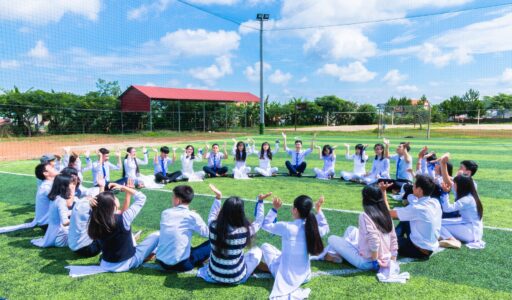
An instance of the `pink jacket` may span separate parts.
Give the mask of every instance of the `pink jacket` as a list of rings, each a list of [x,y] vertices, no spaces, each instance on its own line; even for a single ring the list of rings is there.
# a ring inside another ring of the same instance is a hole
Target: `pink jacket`
[[[382,233],[367,214],[363,212],[359,216],[359,236],[358,245],[359,253],[363,258],[371,259],[371,251],[377,251],[379,260],[388,260],[392,256],[397,256],[398,246],[397,238],[393,225],[393,230],[389,233]]]

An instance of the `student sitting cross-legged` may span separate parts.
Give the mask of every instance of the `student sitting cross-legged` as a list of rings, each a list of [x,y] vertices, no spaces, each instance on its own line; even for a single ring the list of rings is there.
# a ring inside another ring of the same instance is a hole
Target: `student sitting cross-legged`
[[[285,165],[289,172],[289,176],[294,176],[301,177],[305,170],[307,165],[305,161],[305,157],[309,155],[313,151],[316,134],[314,134],[312,139],[310,148],[306,149],[307,150],[302,150],[302,140],[295,140],[295,150],[292,150],[287,147],[287,136],[283,131],[282,135],[284,140],[284,149],[287,154],[291,157],[291,161],[286,161]]]
[[[40,227],[43,231],[47,230],[48,225],[50,202],[48,196],[52,188],[53,182],[55,177],[59,174],[52,164],[46,162],[40,164],[36,166],[35,171],[36,178],[42,182],[38,187],[36,194],[35,201],[35,219],[36,225]]]
[[[430,197],[435,187],[433,179],[424,175],[417,175],[413,188],[413,193],[417,200],[404,207],[395,208],[391,210],[387,199],[386,190],[390,187],[391,183],[379,183],[383,198],[390,212],[391,217],[401,220],[396,229],[396,233],[398,240],[399,249],[398,251],[399,255],[414,258],[425,259],[429,259],[433,252],[437,250],[439,246],[438,240],[440,236],[442,212],[441,207],[438,200]]]
[[[207,238],[209,233],[208,227],[199,214],[194,211],[190,210],[189,206],[194,198],[194,191],[189,185],[180,185],[173,188],[172,205],[174,207],[164,210],[161,215],[160,226],[160,238],[156,254],[156,262],[161,265],[164,269],[181,272],[192,270],[194,267],[202,265],[204,261],[208,259],[211,249],[209,239],[198,246],[191,247],[192,234],[196,233],[202,237]],[[214,201],[210,209],[209,220],[216,217],[220,208],[220,202]]]
[[[261,261],[262,255],[262,251],[257,247],[251,247],[253,238],[262,225],[264,217],[264,207],[263,200],[272,194],[268,193],[264,195],[259,195],[255,210],[255,220],[251,224],[246,217],[244,209],[244,201],[238,197],[232,196],[225,200],[218,214],[214,216],[209,221],[209,225],[211,249],[210,262],[199,270],[197,276],[202,278],[208,282],[234,285],[245,283]],[[209,186],[216,195],[215,205],[220,208],[222,195],[213,185]],[[252,248],[251,249],[244,253],[244,248]]]
[[[155,181],[158,183],[162,183],[166,184],[170,182],[175,182],[182,175],[182,171],[178,171],[170,173],[169,170],[169,165],[174,163],[176,160],[176,156],[175,149],[173,149],[173,154],[171,159],[169,156],[170,149],[166,146],[160,147],[160,155],[158,155],[157,149],[152,149],[155,153],[153,164],[154,166],[154,171]]]
[[[381,266],[385,267],[389,265],[390,260],[396,260],[398,248],[397,238],[391,216],[382,196],[380,189],[375,186],[365,186],[362,191],[362,202],[364,212],[359,215],[359,224],[358,228],[351,226],[347,228],[343,237],[335,236],[330,236],[328,240],[330,247],[356,268],[366,270],[373,270],[378,271]],[[332,260],[331,256],[326,256],[326,260]]]
[[[205,151],[203,155],[203,158],[208,160],[208,165],[203,167],[203,171],[211,177],[227,176],[228,168],[222,166],[222,160],[228,158],[228,154],[226,150],[226,141],[224,144],[224,148],[222,153],[219,151],[220,149],[218,144],[213,144],[211,153],[209,150],[209,146],[207,143],[206,146]]]

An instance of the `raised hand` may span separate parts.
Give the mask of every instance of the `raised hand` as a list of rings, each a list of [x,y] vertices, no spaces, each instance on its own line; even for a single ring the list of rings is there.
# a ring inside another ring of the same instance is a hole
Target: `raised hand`
[[[127,187],[131,188],[135,188],[134,180],[132,178],[128,178],[126,184]]]
[[[90,151],[88,150],[86,150],[84,154],[86,158],[87,156],[87,158],[90,157]]]
[[[276,197],[274,197],[273,200],[273,208],[277,210],[281,208],[282,204],[282,202],[280,198]]]
[[[320,212],[321,208],[324,203],[325,200],[323,195],[321,196],[320,197],[315,204],[315,208],[317,212]]]
[[[215,198],[219,200],[222,198],[222,192],[216,188],[213,184],[209,184],[210,191],[211,190],[216,196]]]
[[[69,154],[71,150],[72,149],[68,146],[64,147],[63,148],[64,152],[67,154]]]
[[[385,193],[388,189],[389,188],[394,184],[390,182],[389,183],[383,182],[379,182],[378,184],[379,188],[381,191],[381,192]]]
[[[147,149],[145,145],[142,150],[144,154],[147,153]]]
[[[447,193],[449,193],[451,190],[451,185],[444,182],[442,182],[441,185],[442,190]]]
[[[258,200],[263,200],[267,198],[272,195],[272,192],[269,192],[265,194],[259,194],[258,196]]]
[[[285,133],[283,132],[282,131],[282,135],[285,140],[287,137]]]
[[[102,174],[100,173],[99,173],[96,178],[96,181],[98,185],[100,188],[105,187],[106,182]]]

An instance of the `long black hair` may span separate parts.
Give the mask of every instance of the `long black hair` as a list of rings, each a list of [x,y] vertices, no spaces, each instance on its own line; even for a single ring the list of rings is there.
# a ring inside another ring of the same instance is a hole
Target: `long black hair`
[[[96,196],[96,200],[97,204],[91,207],[91,212],[88,227],[88,234],[92,240],[97,240],[102,239],[106,237],[115,230],[116,226],[115,212],[116,210],[115,195],[110,191],[106,191],[101,193]]]
[[[232,196],[225,200],[215,223],[216,238],[215,241],[216,246],[220,248],[221,252],[225,253],[229,246],[226,241],[231,231],[238,228],[245,227],[247,233],[246,238],[246,246],[250,247],[251,243],[251,237],[250,226],[251,224],[246,217],[244,207],[244,201],[240,198],[236,196]]]
[[[264,159],[264,155],[266,152],[268,160],[272,160],[272,153],[270,148],[270,144],[268,142],[264,142],[263,144],[262,142],[260,153],[260,159]],[[269,149],[265,151],[264,149],[264,145],[268,145]]]
[[[381,147],[384,151],[384,145],[382,143],[378,143],[374,145],[374,151],[377,147]],[[375,160],[381,160],[381,162],[384,158],[384,152],[383,152],[380,157],[377,155],[375,156]]]
[[[75,163],[78,161],[79,157],[77,153],[74,152],[73,151],[69,157],[69,159],[68,166],[66,167],[71,167],[76,168]]]
[[[59,174],[59,175],[55,177],[52,187],[48,195],[48,197],[51,201],[55,200],[58,195],[64,199],[69,199],[71,195],[71,191],[69,187],[70,184],[74,182],[75,184],[77,181],[77,176],[70,176]]]
[[[331,155],[333,152],[333,148],[329,145],[327,144],[323,146],[322,151],[322,157],[325,157]],[[325,153],[327,150],[328,154],[326,156]]]
[[[379,188],[375,186],[365,186],[362,191],[362,202],[364,211],[370,218],[382,233],[390,233],[393,229],[393,225],[391,217],[388,209],[383,199],[382,194]]]
[[[475,187],[474,182],[470,176],[461,174],[454,178],[454,182],[456,185],[456,192],[457,196],[455,202],[462,198],[469,195],[473,196],[476,203],[478,215],[481,220],[483,216],[483,207],[480,199]]]
[[[299,215],[301,219],[305,219],[305,233],[306,237],[307,249],[308,253],[313,255],[317,255],[323,252],[324,246],[319,232],[318,223],[315,215],[312,210],[313,206],[313,202],[311,198],[305,195],[302,195],[297,197],[294,201],[294,206],[298,211]]]
[[[67,167],[63,169],[60,174],[63,175],[73,177],[73,176],[76,177],[76,190],[80,190],[79,189],[81,183],[81,180],[79,176],[78,176],[79,174],[77,169],[73,167]]]
[[[364,157],[365,146],[362,144],[357,144],[355,147],[356,150],[360,150],[360,155],[361,163],[364,163],[365,162]]]
[[[127,153],[124,159],[127,160],[131,151],[135,148],[133,147],[128,147],[126,151]],[[140,172],[136,156],[133,160],[134,160],[136,167],[136,174],[138,175]],[[125,178],[126,176],[125,164],[123,161],[123,167],[122,178]]]
[[[192,153],[190,157],[191,160],[194,160],[195,158],[195,148],[191,145],[187,145],[185,148],[186,151],[188,148],[192,148]],[[186,157],[186,154],[185,155]]]
[[[238,161],[245,161],[247,156],[245,143],[241,141],[239,141],[236,145],[236,151],[235,160]],[[241,151],[237,148],[241,145],[243,145],[243,150]]]

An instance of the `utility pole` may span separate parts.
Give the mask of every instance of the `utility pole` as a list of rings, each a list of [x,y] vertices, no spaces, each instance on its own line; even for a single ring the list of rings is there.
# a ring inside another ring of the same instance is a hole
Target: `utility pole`
[[[259,131],[260,135],[264,135],[265,121],[264,115],[265,113],[264,108],[263,89],[263,22],[269,20],[269,14],[266,14],[258,13],[256,17],[256,19],[260,21],[260,127]]]

